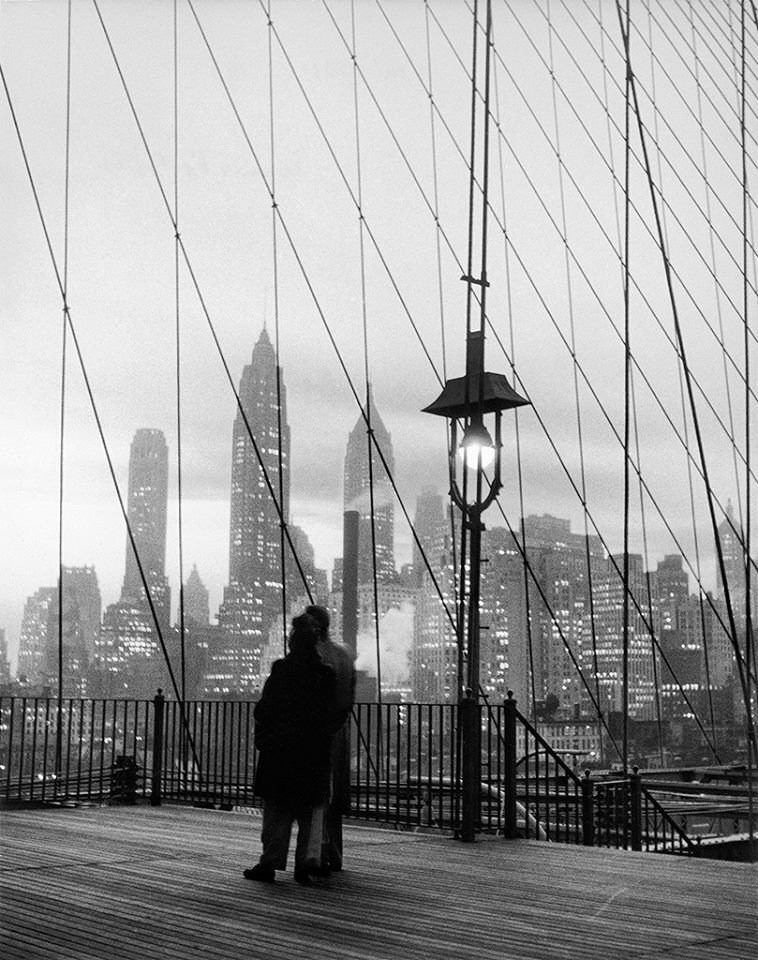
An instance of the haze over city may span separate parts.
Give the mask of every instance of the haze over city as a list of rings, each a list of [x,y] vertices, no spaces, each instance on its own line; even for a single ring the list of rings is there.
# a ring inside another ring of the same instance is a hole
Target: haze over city
[[[361,397],[365,389],[365,353],[378,408],[393,440],[398,487],[410,514],[423,484],[447,491],[444,424],[419,412],[439,393],[439,379],[463,373],[466,232],[469,83],[455,52],[471,46],[467,5],[438,1],[433,20],[407,2],[357,3],[355,30],[361,166],[356,159],[353,67],[340,32],[352,43],[348,5],[274,3],[273,69],[270,75],[265,7],[223,1],[194,5],[246,131],[245,140],[191,10],[180,6],[176,144],[173,129],[173,6],[169,3],[101,4],[101,11],[170,206],[174,205],[174,149],[178,160],[178,222],[204,306],[184,262],[180,263],[179,304],[185,576],[195,563],[217,609],[229,574],[229,493],[234,398],[206,319],[208,311],[235,385],[264,325],[279,345],[292,429],[291,514],[314,544],[317,566],[329,569],[341,551],[344,445],[359,413],[325,324]],[[579,486],[582,462],[592,517],[613,551],[622,549],[623,451],[612,429],[623,430],[623,278],[620,262],[623,91],[609,81],[598,58],[577,62],[560,39],[584,42],[572,10],[557,4],[549,24],[540,5],[500,5],[497,24],[496,111],[505,139],[493,138],[493,213],[489,272],[487,367],[516,377],[534,408],[505,417],[503,511],[515,527],[521,515],[551,513],[584,532],[583,508],[554,450]],[[66,4],[42,2],[2,5],[2,63],[58,264],[66,263],[68,300],[118,482],[125,489],[130,441],[139,427],[162,429],[169,447],[168,577],[177,594],[176,300],[174,232],[94,7],[73,3],[68,218],[65,222]],[[0,238],[3,278],[2,406],[4,451],[0,472],[3,554],[0,581],[0,621],[14,653],[24,598],[57,578],[62,304],[10,115],[1,111],[0,203],[12,228]],[[720,287],[703,264],[713,236],[701,212],[710,195],[684,157],[701,149],[686,92],[695,82],[675,57],[653,64],[639,34],[640,71],[652,71],[669,127],[651,110],[648,121],[665,151],[655,170],[673,209],[666,223],[690,364],[704,393],[697,392],[713,489],[721,506],[739,503],[744,471],[716,414],[744,438],[743,382],[705,323],[719,316],[723,341],[739,357],[740,272],[725,250],[738,236],[729,210],[739,209],[738,144],[725,135],[719,100],[702,106],[715,227],[721,231],[712,260]],[[630,548],[654,561],[679,550],[648,497],[652,495],[688,555],[693,556],[693,507],[704,586],[716,587],[712,537],[700,481],[690,502],[687,460],[677,435],[693,429],[683,404],[668,296],[654,236],[633,214],[631,232],[633,346],[639,463],[649,491],[633,500]],[[116,599],[124,572],[125,530],[69,336],[65,395],[64,564],[95,565],[105,604]],[[619,67],[618,26],[613,5],[603,3],[581,26],[606,40],[609,66]],[[273,95],[275,184],[279,208],[275,286],[271,201],[249,145],[271,182],[270,89]],[[645,224],[651,221],[650,196],[640,165],[633,165],[631,191]],[[412,537],[396,507],[396,560],[410,561]],[[356,198],[359,185],[366,227],[363,289]],[[543,62],[553,56],[561,86],[553,88]],[[423,88],[431,70],[436,113]],[[610,125],[597,98],[606,97],[615,121]],[[430,210],[436,189],[441,234]],[[573,342],[582,367],[578,374],[567,345]],[[504,522],[493,508],[488,525]],[[508,258],[501,223],[508,224]]]

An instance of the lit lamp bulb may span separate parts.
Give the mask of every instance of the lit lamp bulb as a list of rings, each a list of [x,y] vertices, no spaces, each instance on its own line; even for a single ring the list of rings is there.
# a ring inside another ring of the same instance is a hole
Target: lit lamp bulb
[[[485,469],[493,463],[495,456],[495,448],[490,434],[482,424],[470,424],[465,431],[460,447],[460,454],[467,468],[474,470],[480,468]]]

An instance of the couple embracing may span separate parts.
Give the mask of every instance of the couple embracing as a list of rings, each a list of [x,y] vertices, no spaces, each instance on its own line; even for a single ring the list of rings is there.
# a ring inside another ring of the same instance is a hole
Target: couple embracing
[[[342,868],[341,816],[349,801],[347,775],[347,722],[354,699],[355,673],[351,653],[329,638],[329,613],[324,607],[313,605],[292,620],[287,657],[275,662],[254,711],[255,745],[259,752],[255,781],[255,794],[263,799],[262,852],[259,863],[243,872],[247,879],[274,883],[276,870],[285,870],[292,826],[297,820],[298,830],[295,854],[295,880],[303,885]]]

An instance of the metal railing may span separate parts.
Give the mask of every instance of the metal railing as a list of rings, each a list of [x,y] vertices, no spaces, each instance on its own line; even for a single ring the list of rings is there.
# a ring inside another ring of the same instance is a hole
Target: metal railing
[[[0,698],[0,799],[18,803],[82,801],[105,802],[165,801],[231,808],[257,806],[253,790],[255,770],[253,701],[166,701],[160,693],[152,700]],[[511,837],[524,837],[558,842],[686,854],[699,852],[687,827],[695,818],[711,816],[711,825],[722,812],[733,826],[745,803],[688,804],[668,786],[644,785],[638,771],[627,777],[579,777],[509,699],[498,705],[480,705],[482,760],[479,831]],[[457,705],[406,703],[356,703],[350,723],[350,816],[407,829],[457,830],[461,813],[459,715]]]
[[[584,842],[589,830],[582,781],[530,723],[516,710],[522,745],[521,759],[516,762],[515,797],[523,825],[519,825],[519,831],[523,836],[560,842],[580,844]]]
[[[98,801],[109,798],[119,757],[130,756],[139,778],[152,764],[155,725],[154,701],[87,699],[64,699],[60,703],[55,699],[31,697],[0,698],[0,799],[19,802],[42,802],[76,800]]]

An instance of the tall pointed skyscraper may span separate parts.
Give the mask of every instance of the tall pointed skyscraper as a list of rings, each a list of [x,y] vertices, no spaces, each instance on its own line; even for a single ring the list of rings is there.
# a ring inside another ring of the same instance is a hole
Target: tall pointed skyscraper
[[[369,453],[367,427],[364,417],[360,416],[349,436],[344,465],[344,509],[359,511],[358,566],[358,584],[372,582],[373,576],[370,480],[373,479],[374,525],[377,578],[379,582],[390,582],[396,578],[394,558],[394,507],[393,492],[384,466],[372,442],[371,451],[371,475],[369,469]],[[369,413],[372,430],[390,471],[395,472],[391,438],[375,406],[373,393],[369,390]]]
[[[270,626],[281,609],[282,575],[280,549],[280,517],[239,407],[233,427],[230,531],[230,574],[219,616],[219,623],[227,640],[212,666],[214,685],[221,694],[226,690],[248,690],[259,685],[260,654]],[[241,404],[277,500],[281,500],[280,507],[286,522],[289,512],[289,491],[290,433],[286,415],[286,391],[272,344],[265,327],[253,351],[251,363],[244,368],[239,389]],[[281,419],[281,445],[278,437]]]
[[[143,428],[136,431],[130,450],[128,485],[128,518],[142,568],[161,627],[168,627],[170,615],[170,595],[165,568],[168,483],[168,450],[163,432],[157,429]],[[143,602],[145,598],[144,587],[130,539],[127,534],[125,573],[120,600]]]
[[[142,568],[162,637],[166,639],[170,626],[170,592],[165,572],[168,484],[168,451],[164,433],[160,429],[143,428],[136,431],[130,448],[127,509],[129,524],[135,542],[139,564],[127,532],[125,574],[119,601],[108,605],[103,614],[102,626],[94,641],[93,676],[93,692],[100,696],[152,697],[158,687],[168,689],[168,676],[151,610],[147,600],[139,566]]]

